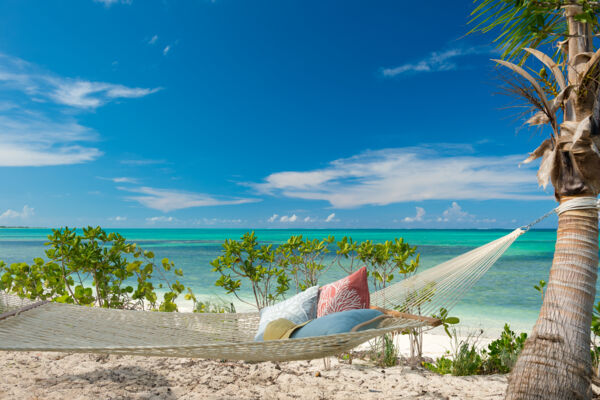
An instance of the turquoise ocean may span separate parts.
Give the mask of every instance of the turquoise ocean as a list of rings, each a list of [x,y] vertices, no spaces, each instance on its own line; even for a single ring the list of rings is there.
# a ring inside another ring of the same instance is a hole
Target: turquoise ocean
[[[532,230],[521,236],[504,255],[467,294],[450,313],[461,319],[461,332],[473,332],[483,328],[486,336],[496,334],[507,321],[517,331],[529,331],[535,322],[541,303],[541,295],[532,287],[542,279],[547,280],[551,264],[556,234],[555,230]],[[226,301],[232,301],[221,288],[214,286],[217,274],[211,271],[210,261],[219,256],[224,239],[239,239],[246,230],[194,229],[118,229],[117,231],[130,241],[138,243],[142,248],[153,251],[158,260],[167,257],[184,271],[183,283],[202,296],[218,296]],[[481,245],[507,234],[509,230],[255,230],[256,235],[261,242],[276,245],[283,242],[292,235],[302,235],[306,238],[324,238],[331,235],[338,239],[348,235],[356,241],[372,240],[378,242],[401,237],[410,244],[417,246],[417,251],[421,256],[421,268],[429,268]],[[0,259],[8,264],[16,262],[31,262],[34,257],[44,257],[44,244],[50,229],[0,229]],[[328,283],[344,276],[344,272],[334,265],[322,278],[320,283]]]

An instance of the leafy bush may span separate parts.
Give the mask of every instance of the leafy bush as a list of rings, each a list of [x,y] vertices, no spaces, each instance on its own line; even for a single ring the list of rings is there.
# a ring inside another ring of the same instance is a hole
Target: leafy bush
[[[291,276],[296,288],[296,291],[299,292],[318,284],[318,280],[321,274],[325,272],[332,264],[327,265],[324,261],[325,257],[330,251],[327,246],[334,242],[334,237],[330,235],[327,239],[319,240],[315,239],[311,240],[307,239],[303,240],[302,235],[290,237],[287,242],[277,248],[277,254],[280,260],[280,265],[288,271]]]
[[[452,374],[456,376],[460,376],[475,375],[481,373],[482,369],[482,357],[474,344],[470,344],[464,341],[459,347],[453,359]]]
[[[368,274],[372,278],[373,286],[376,290],[384,288],[395,278],[394,273],[398,273],[405,277],[410,276],[410,274],[415,273],[419,265],[420,254],[415,254],[416,248],[404,242],[402,238],[397,238],[392,241],[387,241],[376,244],[369,240],[359,243],[354,242],[351,238],[345,237],[338,244],[337,255],[342,258],[351,260],[349,266],[344,266],[340,261],[339,264],[347,273],[353,272],[354,268],[360,268],[366,266]],[[355,266],[356,260],[360,262]]]
[[[527,333],[522,333],[517,336],[506,323],[502,332],[500,338],[490,343],[486,349],[477,350],[477,338],[469,337],[465,340],[458,342],[455,332],[453,336],[456,344],[452,357],[444,356],[439,358],[433,363],[422,363],[425,368],[437,373],[444,374],[452,374],[458,376],[481,374],[508,373],[513,367],[517,358],[521,351],[527,338]]]
[[[171,284],[165,274],[172,271],[178,278],[183,275],[182,270],[174,268],[174,264],[165,258],[159,263],[155,263],[153,252],[141,250],[135,243],[127,243],[125,238],[117,233],[107,233],[99,227],[88,227],[83,229],[83,234],[78,234],[75,229],[55,229],[48,237],[45,253],[48,261],[36,257],[32,264],[16,263],[10,265],[0,262],[0,289],[31,299],[50,300],[63,303],[125,309],[146,309],[164,311],[177,311],[176,298],[187,288],[177,280]],[[163,299],[159,301],[153,281],[157,274],[159,282],[158,289],[164,289]],[[188,289],[187,300],[194,300],[192,292]]]
[[[216,286],[223,287],[228,294],[233,294],[243,303],[252,304],[240,298],[238,293],[242,283],[242,278],[250,282],[256,307],[261,309],[274,303],[283,297],[289,288],[290,279],[276,256],[276,252],[271,245],[260,246],[254,232],[244,234],[240,241],[226,239],[223,245],[222,255],[215,259],[211,263],[214,272],[218,272],[220,276],[216,282]]]
[[[503,332],[501,334],[500,338],[490,343],[487,350],[482,351],[485,357],[483,365],[483,370],[485,374],[500,373],[508,373],[514,366],[519,355],[522,350],[527,338],[527,333],[522,333],[518,336],[511,330],[508,324],[505,324]]]
[[[433,372],[443,375],[448,374],[452,374],[453,368],[453,359],[446,357],[449,353],[448,351],[447,354],[436,359],[435,363],[423,362],[422,364],[425,368]]]
[[[304,239],[302,235],[292,236],[282,245],[275,247],[271,245],[260,245],[253,231],[244,234],[239,241],[227,239],[223,245],[222,254],[211,262],[214,271],[221,275],[214,284],[225,289],[227,293],[235,295],[240,301],[251,304],[240,297],[242,282],[250,283],[255,306],[259,309],[272,304],[284,297],[285,293],[293,286],[297,292],[318,284],[320,276],[336,263],[347,273],[353,272],[354,268],[366,267],[375,289],[382,289],[398,275],[405,277],[415,272],[419,264],[419,255],[415,254],[416,248],[410,246],[401,239],[397,239],[374,245],[371,241],[357,243],[346,236],[338,243],[335,253],[328,247],[335,243],[335,238],[331,236],[321,240],[315,239]],[[349,262],[344,265],[343,260]]]

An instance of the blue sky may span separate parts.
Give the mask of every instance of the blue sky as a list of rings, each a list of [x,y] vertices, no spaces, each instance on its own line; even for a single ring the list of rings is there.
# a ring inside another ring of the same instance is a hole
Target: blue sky
[[[430,1],[426,12],[417,2],[367,1],[102,0],[44,1],[8,0],[0,4],[0,225],[137,227],[324,228],[509,228],[529,222],[553,207],[552,188],[538,188],[535,177],[536,166],[517,166],[544,139],[545,132],[524,127],[514,110],[502,109],[513,101],[497,93],[499,83],[492,59],[491,36],[465,36],[472,1]]]

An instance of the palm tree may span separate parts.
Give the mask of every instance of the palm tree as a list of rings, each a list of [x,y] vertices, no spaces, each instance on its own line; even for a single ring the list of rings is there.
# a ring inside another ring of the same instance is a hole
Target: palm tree
[[[561,203],[574,197],[597,196],[600,191],[600,106],[599,100],[600,50],[594,52],[593,40],[598,30],[597,13],[600,9],[598,2],[583,0],[476,0],[477,6],[473,12],[475,27],[471,32],[499,32],[496,41],[503,51],[501,59],[496,62],[517,74],[507,80],[509,91],[526,99],[537,112],[526,122],[531,125],[546,125],[550,127],[550,134],[525,162],[542,157],[537,180],[544,188],[550,181],[554,187],[556,200]],[[539,317],[511,374],[506,399],[591,399],[590,325],[592,317],[598,266],[598,214],[596,209],[566,211],[559,216],[556,246],[548,284]],[[536,61],[527,56],[534,56],[544,67],[539,73],[529,72],[524,68],[525,62]],[[541,52],[539,48],[550,48],[556,43],[553,58]]]

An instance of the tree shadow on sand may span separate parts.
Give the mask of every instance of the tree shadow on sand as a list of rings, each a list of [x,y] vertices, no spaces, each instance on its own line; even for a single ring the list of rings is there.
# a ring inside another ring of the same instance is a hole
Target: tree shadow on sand
[[[163,376],[151,370],[142,368],[135,366],[118,366],[111,368],[98,368],[93,371],[81,374],[77,374],[65,375],[60,378],[74,382],[83,381],[91,385],[97,385],[102,387],[103,392],[125,390],[133,394],[138,394],[142,393],[168,400],[176,398],[171,389],[171,382]]]

